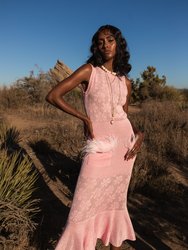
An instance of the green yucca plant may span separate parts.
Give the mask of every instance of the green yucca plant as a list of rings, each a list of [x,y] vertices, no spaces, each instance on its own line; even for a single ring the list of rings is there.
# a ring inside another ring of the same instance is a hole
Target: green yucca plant
[[[12,148],[19,143],[21,139],[20,136],[19,131],[14,127],[8,127],[4,122],[0,122],[0,146],[1,150],[3,148],[7,148],[11,149]]]
[[[0,199],[6,201],[10,201],[20,207],[26,205],[26,203],[31,197],[34,190],[34,185],[37,177],[36,172],[32,171],[31,172],[32,161],[31,163],[26,155],[22,160],[19,153],[21,152],[17,152],[10,157],[7,156],[5,151],[3,151],[2,153],[1,151],[0,168]]]
[[[0,244],[3,237],[5,243],[10,242],[15,246],[16,245],[24,249],[28,248],[30,234],[34,231],[36,225],[32,219],[33,215],[39,211],[38,204],[38,200],[32,198],[33,193],[35,189],[35,183],[37,179],[37,172],[32,170],[32,163],[25,154],[25,157],[20,152],[16,152],[8,157],[6,150],[1,150],[0,153],[0,226]]]

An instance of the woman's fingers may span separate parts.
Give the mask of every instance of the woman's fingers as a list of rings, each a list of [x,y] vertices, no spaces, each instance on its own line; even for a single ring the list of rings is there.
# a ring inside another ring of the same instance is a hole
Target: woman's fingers
[[[89,135],[91,138],[92,140],[94,137],[94,135],[92,125],[90,125],[89,128]]]
[[[94,139],[94,134],[92,130],[90,134],[91,139]]]
[[[92,140],[94,138],[93,127],[92,128],[92,123],[89,118],[84,124],[84,132],[86,137],[90,137]]]
[[[129,151],[128,152],[126,155],[126,160],[128,160],[134,158],[139,151],[139,149],[134,148]]]
[[[125,160],[129,160],[135,157],[137,153],[136,149],[130,149],[132,150],[128,150],[125,156]]]
[[[124,158],[126,159],[124,160],[128,160],[134,158],[136,155],[137,154],[141,151],[140,150],[143,140],[144,136],[143,133],[140,133],[137,138],[135,143],[132,148],[133,149],[128,150]]]

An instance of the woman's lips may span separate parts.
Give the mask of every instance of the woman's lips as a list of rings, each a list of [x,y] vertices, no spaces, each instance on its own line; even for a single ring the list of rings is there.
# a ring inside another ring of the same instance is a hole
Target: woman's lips
[[[104,51],[105,54],[107,54],[111,53],[111,51]]]

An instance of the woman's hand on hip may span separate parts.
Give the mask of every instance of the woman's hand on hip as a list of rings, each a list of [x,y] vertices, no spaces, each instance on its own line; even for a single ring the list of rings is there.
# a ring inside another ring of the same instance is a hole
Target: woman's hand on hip
[[[133,149],[128,150],[126,154],[125,155],[125,160],[128,160],[133,158],[137,155],[136,154],[140,152],[140,149],[144,139],[144,133],[140,132],[139,131],[136,135],[135,142],[132,148]]]

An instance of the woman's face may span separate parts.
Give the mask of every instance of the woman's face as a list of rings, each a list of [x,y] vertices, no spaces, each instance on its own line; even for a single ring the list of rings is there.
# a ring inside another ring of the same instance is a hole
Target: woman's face
[[[98,48],[102,56],[105,61],[113,60],[116,54],[116,41],[114,37],[110,31],[111,30],[104,30],[100,32],[98,36]]]

